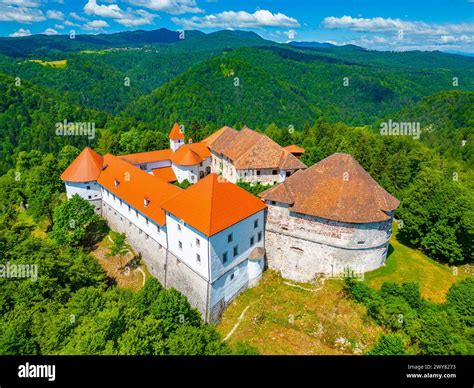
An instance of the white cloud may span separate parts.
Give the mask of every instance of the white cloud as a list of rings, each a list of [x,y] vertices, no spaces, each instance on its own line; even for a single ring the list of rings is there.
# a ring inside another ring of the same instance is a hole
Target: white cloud
[[[64,25],[56,24],[55,23],[54,28],[63,30],[65,28]]]
[[[64,21],[64,24],[67,26],[76,27],[80,27],[79,25],[68,20]]]
[[[80,21],[87,21],[87,19],[81,16],[74,12],[70,12],[69,15],[70,16],[74,19]]]
[[[60,11],[52,10],[48,10],[47,12],[47,16],[49,19],[53,19],[62,20],[64,19],[64,14]]]
[[[13,37],[21,37],[30,36],[31,34],[30,30],[29,29],[25,29],[21,28],[19,30],[14,33],[13,33],[8,36]]]
[[[33,8],[23,7],[18,7],[6,5],[0,3],[0,21],[12,21],[22,23],[27,23],[38,22],[46,20],[44,15],[41,10]]]
[[[42,34],[47,35],[59,35],[58,31],[55,30],[51,28],[46,28],[48,29],[44,29],[46,30],[42,32]]]
[[[155,11],[166,12],[172,14],[195,13],[200,13],[205,12],[198,7],[195,0],[127,0],[130,4],[150,9]]]
[[[251,14],[244,11],[235,12],[233,11],[226,11],[221,13],[208,15],[200,17],[194,16],[188,19],[180,19],[175,17],[171,19],[175,24],[184,26],[186,28],[247,28],[270,27],[299,27],[300,25],[297,20],[281,13],[273,13],[267,10],[259,10]]]
[[[40,0],[0,0],[1,5],[2,4],[9,5],[13,5],[21,7],[27,7],[31,8],[38,7],[42,4]]]
[[[143,25],[152,24],[157,15],[148,12],[142,9],[134,10],[131,7],[124,11],[116,4],[104,5],[98,5],[96,0],[88,0],[88,3],[84,7],[84,12],[89,15],[93,15],[110,18],[114,19],[115,22],[128,27],[134,27]]]
[[[152,14],[144,10],[138,10],[133,13],[129,13],[125,15],[119,19],[115,19],[116,22],[120,24],[128,27],[132,27],[152,24],[154,19],[157,15]]]
[[[374,32],[393,31],[397,31],[401,30],[408,33],[419,34],[432,34],[437,35],[453,33],[470,33],[474,32],[474,25],[466,23],[452,24],[442,24],[428,23],[420,21],[406,21],[399,19],[377,17],[373,18],[354,18],[350,16],[335,17],[331,16],[325,18],[322,23],[325,28],[334,29],[347,29],[355,31]]]
[[[109,27],[109,25],[106,21],[100,20],[94,20],[90,21],[84,25],[84,29],[89,30],[95,30],[102,29],[108,27]]]
[[[118,5],[114,4],[106,5],[98,5],[96,0],[89,0],[84,7],[84,12],[89,15],[93,15],[97,16],[115,18],[121,18],[124,16],[123,12]]]

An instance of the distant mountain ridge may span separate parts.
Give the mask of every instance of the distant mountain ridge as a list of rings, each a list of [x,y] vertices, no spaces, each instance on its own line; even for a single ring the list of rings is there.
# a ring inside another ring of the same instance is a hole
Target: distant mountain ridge
[[[206,41],[227,40],[235,45],[237,40],[246,45],[270,44],[270,43],[254,32],[222,30],[207,34],[197,30],[174,31],[164,28],[148,31],[143,30],[127,31],[109,34],[79,34],[71,38],[69,34],[61,35],[47,35],[41,34],[22,37],[0,37],[0,54],[12,57],[25,57],[33,55],[47,55],[56,52],[75,52],[83,50],[97,50],[111,48],[129,47],[156,44],[168,44],[182,42],[191,42],[195,43]]]

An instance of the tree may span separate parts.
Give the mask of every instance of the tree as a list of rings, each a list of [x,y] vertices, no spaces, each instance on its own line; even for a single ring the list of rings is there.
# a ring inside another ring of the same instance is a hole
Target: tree
[[[381,355],[385,356],[392,355],[403,355],[407,354],[405,350],[404,344],[401,336],[396,334],[382,334],[379,340],[374,346],[368,353],[370,355]]]
[[[209,326],[195,327],[183,325],[170,335],[167,341],[167,346],[171,355],[220,355],[229,354],[230,352],[226,345],[222,343],[218,334],[213,327]]]
[[[59,206],[54,211],[52,236],[59,244],[75,246],[80,245],[89,246],[102,238],[107,231],[107,226],[104,220],[99,217],[94,211],[94,207],[76,194],[70,199]]]
[[[145,318],[137,320],[134,325],[124,333],[119,342],[119,354],[132,355],[161,355],[166,354],[166,346],[164,329],[161,321],[155,319],[151,316],[146,316]]]

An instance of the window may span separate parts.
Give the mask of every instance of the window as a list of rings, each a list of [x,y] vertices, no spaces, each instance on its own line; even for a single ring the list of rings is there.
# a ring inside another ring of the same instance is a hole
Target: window
[[[253,246],[255,241],[255,239],[253,235],[250,239],[250,246]]]
[[[160,227],[161,226],[157,225],[157,232],[160,233]]]
[[[196,238],[196,246],[199,247],[200,247],[200,242],[199,238]]]
[[[138,211],[136,211],[136,216],[138,219],[139,214],[138,216]]]
[[[233,257],[236,257],[238,254],[238,245],[236,245],[235,247],[234,245],[233,252]]]
[[[201,258],[199,254],[196,254],[196,259],[198,263],[201,263]]]
[[[259,232],[258,235],[258,241],[259,243],[262,239],[262,232]]]
[[[228,259],[228,256],[227,252],[224,252],[222,258],[223,263],[226,263]]]
[[[179,231],[183,230],[181,229],[181,225],[179,224],[178,223],[177,227]]]
[[[86,187],[88,191],[89,189],[90,191],[90,186],[89,185]]]
[[[129,214],[131,212],[131,208],[129,204],[128,206],[128,208]]]
[[[91,199],[92,198],[91,195],[88,195],[88,199]]]
[[[271,201],[271,205],[276,205],[276,202],[275,201]]]
[[[178,245],[180,250],[182,250],[183,246],[181,241],[178,241]]]
[[[146,221],[147,226],[149,224],[149,220],[147,217],[145,219]]]
[[[228,242],[232,242],[233,240],[233,235],[231,232],[228,236]]]
[[[258,224],[258,219],[257,219],[255,220],[254,221],[254,228],[257,228],[259,223]]]
[[[273,175],[277,175],[278,174],[278,170],[273,170],[272,173]]]
[[[257,170],[256,173],[257,176],[260,176],[261,175],[261,171],[259,170]]]
[[[358,241],[358,244],[363,244],[366,242],[364,241]]]
[[[290,177],[291,176],[291,172],[289,171],[286,172],[286,177]]]
[[[234,280],[235,275],[233,274],[235,273],[231,274],[230,279],[231,281]]]

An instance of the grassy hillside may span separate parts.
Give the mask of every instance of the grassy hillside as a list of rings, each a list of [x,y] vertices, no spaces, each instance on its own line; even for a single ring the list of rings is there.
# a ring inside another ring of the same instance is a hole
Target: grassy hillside
[[[244,341],[258,348],[262,354],[358,354],[370,349],[385,330],[368,317],[365,307],[351,299],[343,292],[343,280],[318,281],[310,284],[300,284],[282,279],[278,274],[270,270],[265,272],[261,281],[257,287],[247,290],[237,298],[225,312],[222,321],[217,328],[222,337],[226,337],[231,346],[237,342]],[[384,282],[394,282],[400,284],[408,282],[415,282],[419,284],[422,297],[432,302],[441,303],[445,302],[447,293],[452,284],[473,274],[467,273],[468,267],[455,269],[440,264],[423,254],[396,241],[396,229],[392,237],[390,253],[385,266],[366,274],[364,281],[372,288],[379,289]]]

